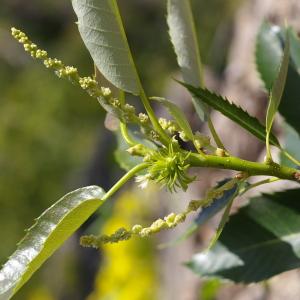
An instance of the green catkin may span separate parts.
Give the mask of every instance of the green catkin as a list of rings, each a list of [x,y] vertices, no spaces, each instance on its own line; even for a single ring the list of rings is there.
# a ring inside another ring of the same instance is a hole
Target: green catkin
[[[79,86],[87,92],[92,97],[97,99],[104,109],[110,112],[114,112],[119,118],[131,123],[137,124],[146,132],[153,132],[157,141],[160,137],[152,128],[148,116],[143,114],[142,120],[139,116],[135,115],[135,108],[128,104],[122,105],[118,99],[114,98],[110,89],[106,87],[99,87],[98,82],[93,78],[89,76],[87,77],[80,77],[77,68],[70,66],[66,66],[60,59],[48,57],[47,51],[40,49],[27,37],[25,33],[13,27],[11,30],[12,35],[19,43],[23,44],[24,50],[30,54],[33,58],[41,60],[47,69],[52,69],[59,78],[68,80],[72,83]]]
[[[59,78],[65,79],[85,90],[91,97],[96,98],[105,110],[112,112],[125,123],[133,123],[139,125],[143,133],[149,138],[154,141],[160,141],[160,136],[153,128],[149,119],[149,116],[141,112],[138,116],[135,113],[135,109],[132,105],[126,104],[122,104],[118,99],[114,98],[110,89],[106,87],[100,87],[94,77],[89,76],[85,77],[80,77],[78,70],[72,66],[67,66],[60,60],[56,58],[49,58],[46,50],[41,49],[28,38],[25,33],[15,28],[11,28],[12,35],[19,43],[23,44],[25,51],[29,53],[33,58],[41,60],[47,69],[52,69]],[[165,132],[172,136],[181,130],[180,129],[177,123],[171,120],[159,119],[159,123]],[[199,146],[208,145],[207,140],[203,139],[204,136],[200,136],[196,134],[195,138],[199,145]],[[186,190],[187,184],[179,185],[174,184],[178,187],[182,187]],[[184,175],[183,181],[189,181]],[[181,137],[185,139],[184,135],[181,131]],[[171,179],[168,185],[172,184],[172,179]]]
[[[234,178],[227,182],[220,187],[209,190],[204,198],[200,200],[191,200],[188,205],[185,211],[177,214],[171,213],[162,219],[161,218],[156,220],[148,227],[143,227],[139,224],[134,225],[130,230],[126,230],[125,228],[121,228],[111,235],[103,235],[99,237],[91,236],[84,236],[81,238],[81,242],[82,246],[98,248],[103,244],[110,243],[115,243],[126,240],[130,239],[134,235],[141,237],[141,238],[148,237],[161,231],[167,229],[171,229],[184,222],[187,216],[191,213],[196,211],[202,207],[206,207],[212,203],[215,200],[223,196],[224,192],[233,188],[237,183],[240,179]]]

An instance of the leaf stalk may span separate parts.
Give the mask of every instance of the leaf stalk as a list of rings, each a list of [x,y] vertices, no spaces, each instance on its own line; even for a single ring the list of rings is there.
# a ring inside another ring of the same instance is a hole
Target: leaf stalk
[[[138,165],[137,165],[125,174],[109,191],[103,196],[102,201],[106,201],[109,198],[116,192],[129,180],[133,177],[139,172],[147,168],[150,165],[147,163],[142,163]]]

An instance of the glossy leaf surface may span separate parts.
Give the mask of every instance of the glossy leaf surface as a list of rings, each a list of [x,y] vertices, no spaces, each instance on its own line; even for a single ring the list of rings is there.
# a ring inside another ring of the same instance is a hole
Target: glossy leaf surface
[[[80,34],[95,63],[99,70],[113,85],[122,90],[130,92],[134,94],[140,94],[139,80],[130,50],[122,23],[117,4],[115,0],[72,0],[73,7],[78,19],[78,26]]]
[[[207,252],[196,254],[191,261],[187,263],[188,267],[201,276],[227,279],[237,282],[249,283],[262,281],[280,273],[289,270],[300,267],[300,189],[294,189],[270,195],[264,194],[251,200],[250,204],[240,209],[239,212],[231,217],[215,247]]]
[[[35,224],[30,228],[22,241],[18,244],[18,248],[15,252],[4,265],[0,271],[0,300],[6,300],[11,298],[30,278],[39,267],[62,245],[64,241],[74,233],[102,203],[101,199],[105,193],[100,187],[94,186],[90,186],[70,192],[49,208],[37,219]]]

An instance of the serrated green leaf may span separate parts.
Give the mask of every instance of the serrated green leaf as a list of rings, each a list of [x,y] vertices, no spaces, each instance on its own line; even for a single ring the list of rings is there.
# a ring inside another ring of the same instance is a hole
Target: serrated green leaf
[[[260,28],[257,36],[256,45],[256,65],[259,73],[262,79],[264,84],[267,91],[271,91],[274,82],[276,77],[282,56],[282,49],[280,41],[278,37],[278,33],[281,29],[277,26],[273,26],[267,22],[263,22]]]
[[[167,5],[167,21],[169,29],[169,34],[177,57],[177,61],[182,73],[183,78],[186,83],[196,86],[201,85],[203,81],[202,74],[202,66],[195,27],[190,2],[189,0],[181,1],[183,0],[168,0]],[[206,110],[206,106],[202,103],[192,98],[196,111],[201,120],[204,120]]]
[[[62,244],[69,236],[71,236],[103,202],[101,200],[105,193],[100,187],[94,186],[81,188],[66,195],[48,209],[39,217],[34,225],[30,228],[22,241],[18,244],[18,248],[15,252],[4,265],[0,271],[0,300],[8,300],[26,283],[33,274]]]
[[[266,138],[266,130],[264,126],[255,118],[251,116],[245,111],[241,108],[230,102],[226,99],[206,89],[198,88],[191,86],[187,84],[181,83],[195,95],[195,96],[214,109],[220,112],[227,117],[238,124],[245,129],[264,142]],[[279,146],[279,142],[275,136],[272,133],[270,136],[270,143],[275,146]]]
[[[266,279],[285,271],[300,267],[300,189],[294,189],[269,195],[270,194],[264,194],[251,200],[249,205],[239,210],[239,212],[232,216],[229,223],[226,226],[216,246],[209,251],[195,255],[187,265],[196,273],[205,277],[216,277],[244,283],[258,282]]]
[[[72,0],[72,4],[75,12],[78,18],[78,26],[80,34],[95,63],[99,70],[113,85],[122,90],[138,95],[140,92],[140,83],[129,47],[116,1],[117,0]]]
[[[281,45],[286,36],[286,30],[277,26],[273,26],[265,22],[261,27],[260,31],[257,37],[256,56],[257,69],[265,85],[268,92],[270,91],[277,74],[283,51]],[[299,42],[295,35],[295,31],[292,35],[290,29],[287,30],[290,38],[291,54],[291,61],[294,63],[289,66],[287,77],[286,84],[279,109],[280,113],[290,125],[300,133],[300,117],[299,119],[300,111],[300,96],[299,92],[300,80],[300,75],[297,71],[297,67],[296,62],[299,58],[299,54],[296,49],[299,47],[294,44]]]
[[[188,121],[181,109],[178,106],[171,102],[163,98],[159,97],[152,97],[149,99],[154,100],[155,100],[159,102],[167,108],[171,116],[174,118],[178,125],[188,138],[188,139],[192,141],[194,140],[194,136],[192,130]]]
[[[269,103],[266,116],[266,128],[267,132],[270,132],[272,127],[273,122],[276,114],[283,94],[287,76],[289,64],[290,49],[290,45],[289,38],[286,39],[286,40],[283,57],[280,66],[277,78],[274,82],[270,95]]]

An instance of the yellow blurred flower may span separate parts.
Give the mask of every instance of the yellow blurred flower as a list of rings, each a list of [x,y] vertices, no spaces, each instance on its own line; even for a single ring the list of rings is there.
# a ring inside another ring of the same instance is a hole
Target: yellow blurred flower
[[[128,241],[115,244],[107,244],[102,246],[103,261],[96,279],[95,290],[89,297],[88,300],[151,300],[156,299],[157,289],[157,275],[155,265],[154,248],[151,240],[134,237]],[[101,231],[106,232],[112,232],[121,227],[126,227],[130,228],[135,221],[141,221],[144,212],[149,211],[145,206],[144,199],[136,193],[132,192],[125,192],[116,202],[112,215]]]

